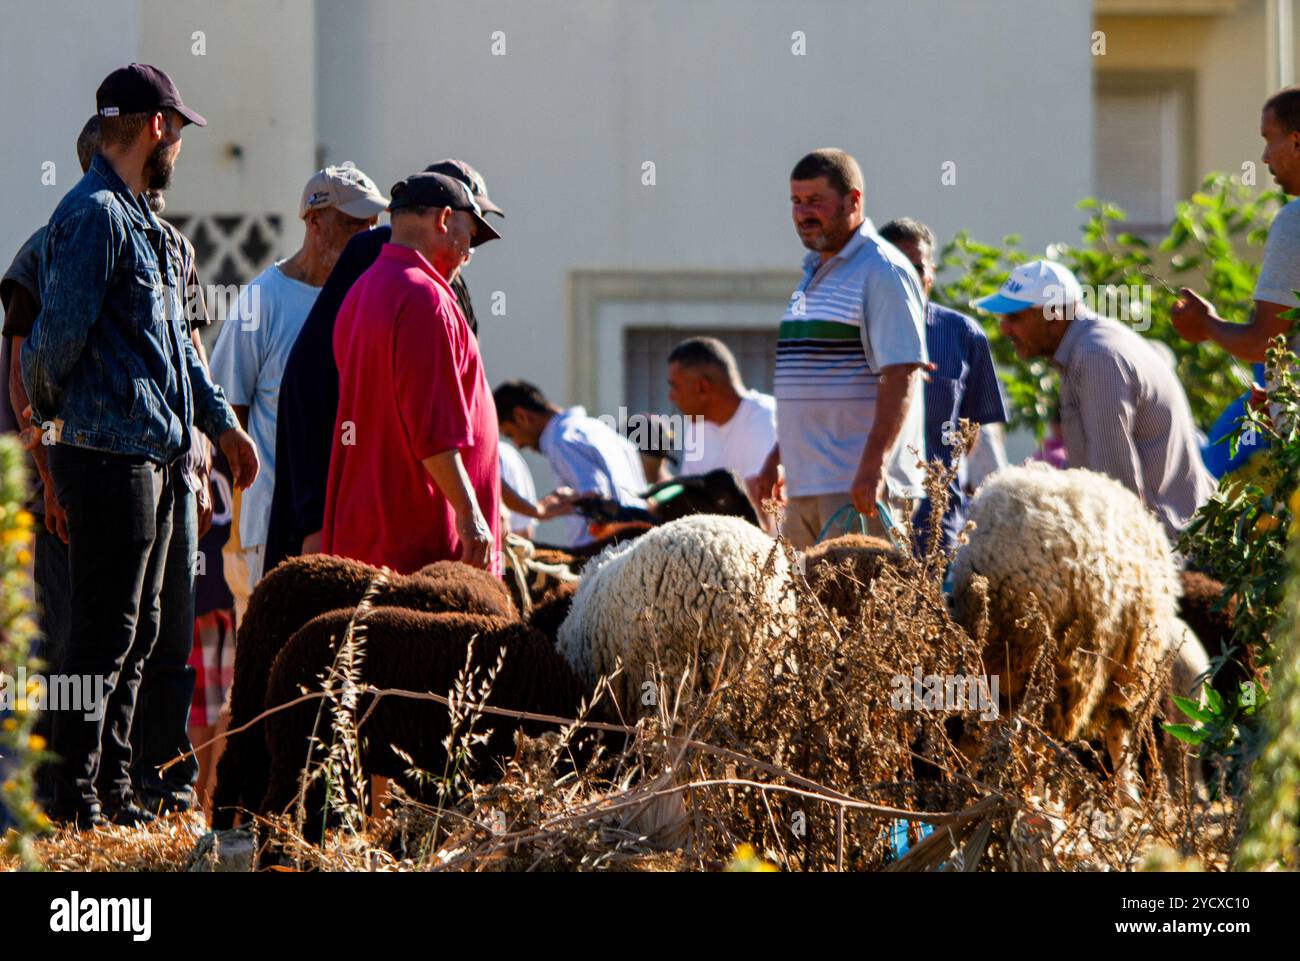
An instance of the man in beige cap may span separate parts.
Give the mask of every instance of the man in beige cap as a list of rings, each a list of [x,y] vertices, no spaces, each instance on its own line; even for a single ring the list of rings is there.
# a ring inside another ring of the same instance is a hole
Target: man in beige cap
[[[237,310],[225,321],[211,358],[212,376],[222,385],[239,420],[251,434],[261,457],[262,469],[256,482],[243,494],[238,510],[239,553],[227,554],[227,578],[236,597],[249,594],[261,576],[275,479],[276,424],[279,390],[285,362],[321,288],[350,238],[373,227],[389,202],[365,174],[349,162],[320,170],[307,182],[300,204],[300,216],[306,225],[303,245],[294,255],[269,267],[241,291]],[[241,556],[247,567],[246,577],[239,569]]]

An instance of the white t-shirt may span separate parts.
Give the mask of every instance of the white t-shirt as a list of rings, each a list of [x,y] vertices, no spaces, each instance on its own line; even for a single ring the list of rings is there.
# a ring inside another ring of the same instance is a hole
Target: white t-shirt
[[[1288,203],[1278,211],[1271,225],[1265,246],[1263,261],[1254,293],[1254,299],[1291,307],[1298,305],[1295,290],[1300,290],[1300,198]]]
[[[521,453],[505,439],[500,439],[499,446],[500,472],[502,481],[510,486],[520,496],[535,503],[537,499],[534,482],[530,471]],[[511,532],[531,537],[537,522],[531,516],[509,511],[509,527]]]
[[[776,442],[776,401],[774,397],[757,391],[746,391],[732,417],[724,424],[717,424],[698,418],[685,418],[683,451],[680,473],[684,475],[705,474],[716,469],[728,469],[737,473],[743,480],[758,474],[767,456]]]
[[[279,389],[286,361],[320,289],[287,277],[281,269],[282,261],[271,266],[242,289],[236,308],[224,322],[210,359],[210,370],[213,380],[222,386],[229,404],[249,406],[249,432],[258,452],[259,470],[254,484],[243,493],[240,511],[239,538],[244,549],[266,544],[275,475],[276,429]]]

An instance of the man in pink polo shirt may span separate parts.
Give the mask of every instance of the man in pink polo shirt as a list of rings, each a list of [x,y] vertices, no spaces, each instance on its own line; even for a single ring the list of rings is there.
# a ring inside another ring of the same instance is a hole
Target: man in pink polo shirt
[[[498,431],[495,407],[476,342],[449,286],[474,245],[500,237],[482,216],[467,187],[443,174],[421,173],[395,184],[391,193],[392,236],[375,263],[354,284],[341,306],[332,338],[339,374],[339,402],[327,489],[322,550],[409,573],[437,560],[454,559],[501,574]]]

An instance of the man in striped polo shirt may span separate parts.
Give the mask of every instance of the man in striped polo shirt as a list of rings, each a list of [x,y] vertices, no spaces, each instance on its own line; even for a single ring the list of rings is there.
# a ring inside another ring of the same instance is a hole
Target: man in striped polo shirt
[[[788,501],[784,535],[801,550],[850,526],[832,522],[849,504],[865,518],[869,533],[887,534],[875,505],[885,503],[895,523],[906,523],[923,492],[924,416],[918,372],[927,364],[924,297],[917,274],[902,253],[881,238],[863,211],[863,179],[857,160],[840,149],[820,149],[799,160],[791,174],[792,217],[801,241],[810,252],[804,259],[804,276],[781,323],[774,378],[777,403],[777,442],[752,486],[754,499],[782,496],[781,467]]]

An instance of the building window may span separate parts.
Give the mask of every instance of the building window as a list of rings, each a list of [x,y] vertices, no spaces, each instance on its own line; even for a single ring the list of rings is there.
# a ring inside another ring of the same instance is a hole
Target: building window
[[[680,340],[697,335],[718,337],[733,350],[748,387],[770,392],[779,323],[801,274],[786,270],[716,271],[664,271],[580,270],[569,274],[569,360],[566,402],[584,405],[590,413],[616,416],[621,406],[630,414],[644,412],[674,413],[667,399],[667,355]]]
[[[765,329],[740,328],[686,329],[680,327],[666,328],[626,328],[624,332],[624,386],[629,413],[677,413],[668,399],[667,370],[667,356],[679,342],[689,337],[704,336],[715,337],[727,345],[735,355],[741,376],[747,387],[771,394],[777,336],[777,327]]]
[[[1139,234],[1162,235],[1172,220],[1176,203],[1188,193],[1190,127],[1188,86],[1180,77],[1099,78],[1094,104],[1094,166],[1095,196],[1117,205],[1127,213],[1127,229]]]

